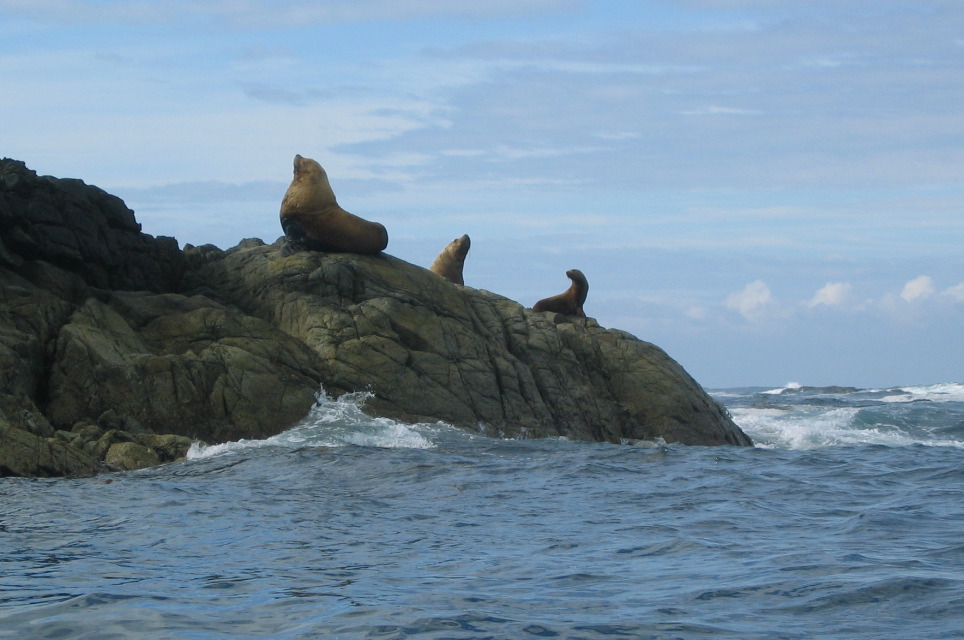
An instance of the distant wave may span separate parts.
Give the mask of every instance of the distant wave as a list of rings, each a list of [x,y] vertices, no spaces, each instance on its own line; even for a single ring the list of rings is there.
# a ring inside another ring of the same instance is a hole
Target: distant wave
[[[811,386],[803,385],[797,382],[790,382],[783,386],[760,392],[767,395],[780,395],[790,393],[842,394],[858,393],[862,392],[875,393],[891,392],[895,395],[884,397],[882,401],[902,402],[925,399],[936,401],[948,401],[959,402],[964,401],[964,383],[941,383],[929,385],[924,385],[893,387],[884,389],[864,389],[856,387],[832,385],[826,386]],[[724,396],[729,395],[725,389],[718,392],[714,391],[714,395]]]
[[[849,387],[812,387],[791,383],[785,387],[763,391],[759,389],[730,390],[713,394],[727,407],[735,422],[762,448],[812,449],[830,446],[870,445],[903,446],[914,445],[964,447],[964,384],[956,383],[895,387],[888,389],[860,389]]]
[[[811,393],[838,394],[855,393],[863,390],[856,387],[834,386],[836,385],[826,386],[808,386],[795,382],[790,382],[785,387],[775,388],[761,393],[772,395],[778,395],[786,393]]]
[[[890,390],[898,393],[881,398],[881,402],[911,402],[925,400],[935,402],[964,402],[964,383],[942,383],[931,385],[902,387]]]
[[[795,382],[790,382],[786,384],[786,386],[777,388],[762,392],[762,393],[766,394],[775,395],[783,393],[787,391],[794,391],[798,390],[803,386],[799,383]]]

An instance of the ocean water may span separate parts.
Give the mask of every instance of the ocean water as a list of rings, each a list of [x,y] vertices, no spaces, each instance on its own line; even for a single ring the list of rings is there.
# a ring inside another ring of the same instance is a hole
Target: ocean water
[[[626,446],[555,440],[492,440],[439,424],[404,425],[363,415],[364,395],[324,398],[299,426],[272,439],[193,448],[188,460],[148,470],[76,479],[0,479],[0,638],[102,639],[339,638],[549,638],[932,639],[964,637],[964,383],[874,390],[782,388],[713,390],[757,447]]]

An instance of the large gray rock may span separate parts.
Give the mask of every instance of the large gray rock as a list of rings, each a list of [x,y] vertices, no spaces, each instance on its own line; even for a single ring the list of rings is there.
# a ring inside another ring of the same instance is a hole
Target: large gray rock
[[[176,240],[143,235],[130,210],[118,199],[80,181],[40,177],[17,161],[0,160],[0,475],[74,475],[149,465],[181,458],[194,438],[212,442],[273,436],[305,416],[322,384],[329,393],[370,390],[374,395],[365,407],[370,413],[406,421],[444,421],[475,432],[508,437],[564,436],[576,439],[617,442],[659,438],[691,445],[750,444],[749,439],[683,369],[660,349],[621,331],[601,328],[595,321],[534,312],[497,294],[456,285],[426,270],[392,257],[305,252],[283,257],[279,246],[251,239],[226,252],[211,246],[178,250]]]
[[[49,437],[54,434],[54,429],[38,406],[45,391],[47,371],[47,345],[55,336],[72,311],[73,305],[0,268],[0,416],[16,427],[38,436]]]
[[[49,477],[92,474],[101,469],[98,461],[72,446],[53,438],[44,438],[14,426],[0,416],[0,477],[13,476]]]
[[[0,264],[7,262],[14,267],[25,270],[35,269],[37,262],[48,263],[78,276],[89,285],[105,289],[172,291],[177,288],[183,271],[183,258],[174,238],[155,238],[142,233],[132,211],[118,198],[76,179],[60,179],[47,176],[39,177],[21,162],[5,159],[0,162]]]
[[[135,442],[120,442],[110,446],[105,456],[105,462],[119,470],[135,470],[160,464],[161,458],[150,448]]]
[[[109,304],[90,297],[61,329],[53,348],[46,415],[55,426],[67,426],[85,419],[96,419],[109,410],[132,419],[151,432],[179,434],[211,442],[266,437],[281,432],[303,417],[314,403],[321,381],[312,352],[303,344],[259,319],[226,309],[204,297],[194,296],[114,293]]]
[[[405,421],[444,421],[483,433],[513,437],[564,436],[577,439],[615,442],[657,438],[689,444],[751,444],[723,411],[677,363],[656,347],[621,331],[601,328],[594,320],[564,317],[553,313],[535,313],[502,296],[450,283],[427,270],[386,255],[372,256],[302,252],[284,258],[278,246],[249,242],[230,251],[195,255],[196,267],[187,278],[304,342],[316,353],[326,388],[334,393],[366,389],[375,393],[366,410]]]

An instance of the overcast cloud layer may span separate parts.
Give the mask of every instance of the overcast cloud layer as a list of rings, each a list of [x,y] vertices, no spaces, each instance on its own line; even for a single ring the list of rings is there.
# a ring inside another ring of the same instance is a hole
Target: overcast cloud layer
[[[702,0],[634,3],[574,0],[269,2],[118,2],[0,1],[0,154],[24,161],[39,173],[84,179],[124,198],[148,233],[227,248],[252,235],[272,242],[281,233],[276,216],[296,152],[323,163],[343,207],[388,226],[392,255],[426,266],[448,241],[467,232],[473,241],[465,272],[467,284],[501,293],[526,305],[567,288],[566,269],[580,268],[592,284],[586,310],[603,325],[626,330],[665,349],[707,387],[803,383],[881,386],[964,380],[964,17],[961,2]]]

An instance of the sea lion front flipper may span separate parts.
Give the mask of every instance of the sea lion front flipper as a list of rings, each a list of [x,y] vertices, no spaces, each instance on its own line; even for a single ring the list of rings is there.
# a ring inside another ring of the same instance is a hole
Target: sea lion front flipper
[[[307,243],[308,237],[300,223],[291,218],[282,218],[281,223],[285,236],[285,242],[281,249],[282,256],[287,257],[301,251],[304,251],[308,249]]]

